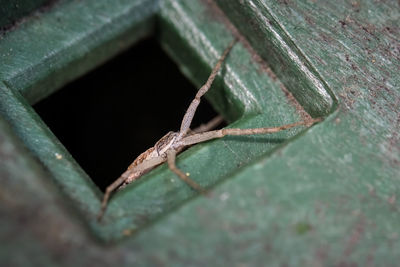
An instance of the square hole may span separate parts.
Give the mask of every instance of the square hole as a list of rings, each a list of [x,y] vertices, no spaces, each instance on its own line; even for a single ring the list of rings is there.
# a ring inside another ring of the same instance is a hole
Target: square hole
[[[85,171],[102,190],[114,181],[140,153],[151,147],[165,134],[171,130],[175,131],[179,130],[181,120],[197,89],[181,74],[177,66],[160,48],[155,39],[147,39],[140,42],[130,49],[98,68],[64,87],[33,106],[35,110]],[[203,101],[197,112],[192,125],[196,125],[206,122],[217,115],[213,109],[207,101]]]

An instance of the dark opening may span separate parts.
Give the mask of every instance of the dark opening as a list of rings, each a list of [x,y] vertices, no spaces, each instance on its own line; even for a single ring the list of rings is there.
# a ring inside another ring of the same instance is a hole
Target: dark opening
[[[156,141],[169,131],[175,131],[179,130],[181,120],[197,89],[180,73],[177,67],[161,49],[156,41],[151,38],[140,42],[132,48],[81,78],[69,84],[34,106],[36,111],[86,172],[102,190],[117,178],[139,154],[154,145]],[[193,126],[206,122],[214,117],[216,113],[207,101],[203,101],[199,108],[194,120]]]

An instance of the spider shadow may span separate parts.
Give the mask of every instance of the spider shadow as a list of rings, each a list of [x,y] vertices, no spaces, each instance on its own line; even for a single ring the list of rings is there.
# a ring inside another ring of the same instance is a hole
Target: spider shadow
[[[277,144],[281,144],[285,142],[288,138],[277,138],[265,137],[257,136],[259,137],[249,136],[226,136],[225,135],[224,140],[229,141],[234,141],[246,143],[264,143]]]

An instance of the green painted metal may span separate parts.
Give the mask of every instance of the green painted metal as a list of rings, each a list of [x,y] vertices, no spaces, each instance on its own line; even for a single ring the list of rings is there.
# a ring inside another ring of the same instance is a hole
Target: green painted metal
[[[74,1],[58,4],[40,17],[22,24],[0,38],[0,123],[1,231],[0,263],[11,265],[140,265],[291,265],[395,265],[399,260],[399,206],[398,202],[400,173],[399,120],[400,99],[398,70],[400,66],[398,21],[400,16],[397,2],[353,1],[216,1],[121,1],[111,5],[103,1]],[[202,185],[213,189],[209,197],[199,196],[162,166],[113,196],[104,221],[100,225],[94,220],[100,203],[100,192],[35,113],[30,105],[152,32],[166,51],[197,86],[204,82],[218,55],[235,35],[240,37],[208,97],[216,109],[232,123],[229,127],[253,127],[281,124],[299,120],[308,112],[314,116],[326,116],[324,121],[308,129],[299,129],[264,137],[232,137],[198,145],[184,152],[178,159],[178,165]],[[118,241],[125,236],[124,242],[103,246],[100,241]],[[41,33],[43,43],[32,38],[37,31]]]

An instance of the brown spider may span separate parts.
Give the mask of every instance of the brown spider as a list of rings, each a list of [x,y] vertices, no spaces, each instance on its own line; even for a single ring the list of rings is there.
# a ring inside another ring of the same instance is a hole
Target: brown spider
[[[191,123],[202,96],[209,90],[225,59],[237,40],[235,39],[229,45],[218,60],[206,82],[198,91],[195,97],[192,101],[183,118],[179,132],[169,132],[158,141],[155,145],[139,155],[122,175],[110,185],[106,189],[98,218],[99,222],[103,216],[107,206],[110,195],[113,191],[126,185],[138,179],[144,174],[148,172],[157,166],[167,161],[169,168],[185,182],[193,188],[201,192],[206,191],[175,166],[176,155],[188,146],[209,140],[223,137],[227,135],[246,135],[274,133],[294,127],[302,125],[310,126],[321,119],[312,119],[276,127],[264,128],[243,129],[235,128],[215,130],[210,131],[222,121],[222,117],[218,116],[208,123],[194,130],[190,130]]]

